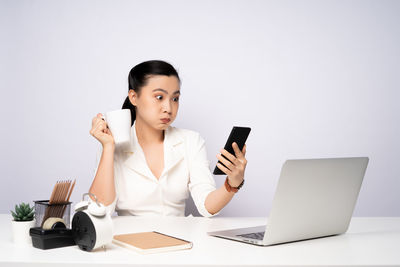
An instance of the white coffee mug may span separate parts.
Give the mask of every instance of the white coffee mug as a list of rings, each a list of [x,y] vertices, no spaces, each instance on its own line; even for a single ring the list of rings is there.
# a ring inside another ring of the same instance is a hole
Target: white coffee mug
[[[131,128],[131,113],[129,109],[122,109],[120,110],[111,111],[106,113],[105,112],[104,118],[111,132],[114,139],[114,141],[116,145],[120,145],[125,144],[130,142]]]

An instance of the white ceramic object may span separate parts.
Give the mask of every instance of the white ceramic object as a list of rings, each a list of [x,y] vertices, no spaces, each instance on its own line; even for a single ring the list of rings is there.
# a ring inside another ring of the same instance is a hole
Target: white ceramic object
[[[31,237],[29,233],[30,228],[35,227],[35,220],[29,221],[15,221],[13,220],[12,222],[13,242],[18,245],[32,245],[32,241]]]
[[[116,145],[120,145],[125,144],[130,142],[131,124],[131,113],[129,109],[121,109],[123,110],[118,110],[107,112],[104,117],[109,129],[110,129]]]
[[[91,251],[111,243],[113,236],[113,222],[111,218],[111,214],[106,213],[106,208],[103,204],[99,203],[95,195],[91,193],[84,193],[82,199],[83,200],[75,205],[75,214],[72,220],[72,229],[74,233],[74,239],[79,248],[86,251]],[[83,199],[88,195],[92,196],[96,201],[92,201],[89,197],[88,201]]]

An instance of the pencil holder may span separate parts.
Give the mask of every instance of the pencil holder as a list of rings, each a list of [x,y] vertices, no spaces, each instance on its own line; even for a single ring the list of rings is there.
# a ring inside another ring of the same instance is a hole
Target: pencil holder
[[[38,227],[42,227],[43,229],[44,224],[48,218],[58,218],[62,219],[64,224],[65,224],[66,228],[70,228],[70,214],[71,202],[60,203],[54,204],[49,204],[49,200],[40,200],[38,201],[34,201],[35,205],[35,216],[36,222],[35,226]]]

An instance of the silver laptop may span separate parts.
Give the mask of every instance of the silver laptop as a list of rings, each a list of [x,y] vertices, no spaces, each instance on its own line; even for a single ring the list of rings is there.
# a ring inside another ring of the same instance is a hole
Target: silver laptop
[[[347,231],[367,166],[369,159],[365,157],[352,158],[314,159],[288,160],[284,163],[268,219],[267,225],[255,227],[227,230],[207,233],[210,235],[263,246],[341,234]]]

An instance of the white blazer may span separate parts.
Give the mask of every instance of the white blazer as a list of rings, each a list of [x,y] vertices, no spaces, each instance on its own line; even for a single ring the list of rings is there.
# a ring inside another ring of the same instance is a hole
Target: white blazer
[[[207,211],[204,204],[208,194],[216,189],[215,181],[210,171],[209,166],[204,139],[196,132],[189,130],[176,128],[170,126],[165,130],[164,141],[164,169],[159,179],[154,176],[146,162],[144,153],[137,139],[135,127],[135,121],[131,129],[131,144],[123,149],[117,148],[114,154],[114,177],[116,192],[116,197],[112,204],[107,207],[108,212],[112,214],[115,210],[120,215],[152,215],[175,216],[184,216],[185,206],[185,200],[189,197],[189,191],[200,214],[206,217],[214,216]],[[98,163],[100,158],[98,155]]]

